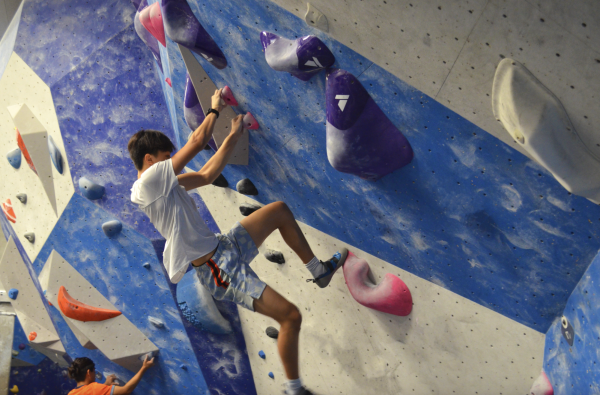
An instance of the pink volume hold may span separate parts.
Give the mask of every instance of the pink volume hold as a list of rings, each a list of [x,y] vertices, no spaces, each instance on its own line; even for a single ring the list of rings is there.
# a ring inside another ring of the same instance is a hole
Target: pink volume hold
[[[244,115],[243,120],[243,125],[245,129],[252,130],[257,129],[259,128],[259,124],[250,112],[249,112]]]
[[[388,272],[382,282],[376,285],[368,279],[368,274],[370,269],[368,263],[363,259],[359,258],[350,251],[343,267],[344,275],[349,291],[355,300],[362,305],[373,309],[379,311],[399,316],[407,316],[412,310],[412,297],[410,291],[404,282],[400,278]]]
[[[234,96],[232,91],[231,90],[228,86],[225,86],[222,91],[221,93],[221,97],[228,105],[233,106],[238,106],[238,103]]]
[[[153,35],[162,45],[166,47],[166,43],[165,34],[162,15],[160,7],[160,4],[157,2],[143,9],[140,13],[139,18],[142,25]]]
[[[172,83],[170,78],[167,77],[165,80],[170,87],[172,87]]]

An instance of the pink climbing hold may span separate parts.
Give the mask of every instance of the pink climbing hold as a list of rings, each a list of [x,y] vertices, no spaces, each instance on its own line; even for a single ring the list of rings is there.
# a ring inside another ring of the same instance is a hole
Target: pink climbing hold
[[[166,43],[165,34],[162,15],[159,2],[157,2],[143,9],[140,13],[139,18],[142,25],[166,48]]]
[[[2,203],[2,210],[9,221],[13,223],[16,223],[16,215],[13,208],[12,209],[12,204],[10,199],[7,199],[6,201]]]
[[[250,112],[249,112],[244,115],[243,120],[243,124],[244,128],[251,130],[257,129],[259,128],[259,124]]]
[[[543,370],[538,377],[534,382],[530,390],[530,395],[553,395],[554,393],[553,388],[547,376]]]
[[[172,83],[170,78],[167,77],[165,80],[170,87],[172,87]]]
[[[359,258],[350,251],[343,267],[344,275],[349,291],[356,301],[362,305],[373,309],[379,311],[400,316],[407,316],[412,310],[412,297],[410,291],[404,282],[399,278],[393,274],[387,273],[381,283],[377,285],[371,283],[368,278],[368,274],[370,269],[368,263],[363,259]]]
[[[231,90],[228,86],[225,86],[222,91],[221,93],[221,97],[228,105],[233,106],[238,106],[238,103],[234,96],[232,91]]]

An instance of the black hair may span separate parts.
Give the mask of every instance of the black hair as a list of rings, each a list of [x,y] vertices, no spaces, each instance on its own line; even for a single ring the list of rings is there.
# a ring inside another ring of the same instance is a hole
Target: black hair
[[[155,156],[160,151],[172,152],[175,148],[172,142],[166,135],[159,131],[148,129],[140,130],[131,137],[128,143],[128,150],[131,158],[137,170],[141,170],[143,167],[143,161],[146,154],[149,154]]]
[[[76,358],[72,363],[68,369],[68,377],[78,382],[84,381],[88,370],[93,372],[95,370],[95,366],[94,362],[90,359],[86,357],[82,357],[80,358]]]

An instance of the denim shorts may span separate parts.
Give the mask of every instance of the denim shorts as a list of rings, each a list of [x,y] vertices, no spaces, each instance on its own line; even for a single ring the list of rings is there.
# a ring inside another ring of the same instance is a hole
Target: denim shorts
[[[258,255],[258,249],[245,228],[238,222],[225,234],[216,234],[219,241],[217,250],[209,261],[198,267],[194,267],[200,281],[210,292],[216,300],[232,301],[254,312],[253,300],[260,298],[266,286],[249,266],[251,261]]]

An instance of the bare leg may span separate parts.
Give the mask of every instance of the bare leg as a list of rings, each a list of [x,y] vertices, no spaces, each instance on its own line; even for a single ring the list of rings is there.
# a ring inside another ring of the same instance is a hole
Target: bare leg
[[[299,335],[302,318],[300,313],[297,307],[288,301],[282,296],[267,285],[261,297],[253,302],[255,311],[274,319],[280,324],[280,330],[277,342],[279,354],[288,380],[294,380],[299,378],[298,359],[298,347]]]
[[[240,223],[244,227],[258,248],[271,233],[278,229],[283,239],[288,245],[299,257],[306,264],[315,256],[288,206],[282,202],[276,202],[265,206],[243,219]]]

